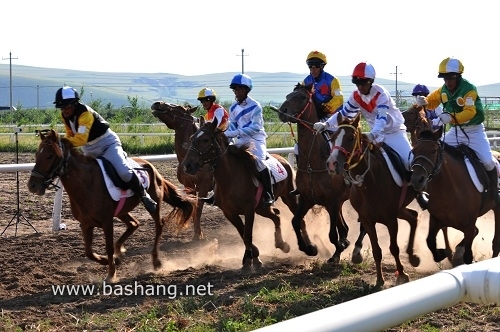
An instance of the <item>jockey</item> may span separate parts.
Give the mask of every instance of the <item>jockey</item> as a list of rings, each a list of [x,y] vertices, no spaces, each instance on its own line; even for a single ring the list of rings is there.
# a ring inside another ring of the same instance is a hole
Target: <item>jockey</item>
[[[129,167],[126,158],[126,154],[123,150],[121,142],[117,134],[110,129],[109,123],[104,120],[100,114],[99,114],[89,106],[81,103],[76,89],[66,86],[57,90],[55,97],[55,107],[60,109],[63,122],[65,126],[66,138],[76,147],[80,147],[85,155],[96,158],[103,157],[111,163],[119,176],[141,200],[147,210],[151,213],[155,212],[157,204],[149,195],[141,183],[135,172]]]
[[[238,146],[245,144],[251,143],[251,151],[256,157],[257,167],[264,188],[263,197],[263,204],[266,206],[272,205],[275,201],[271,179],[271,174],[270,170],[264,162],[267,157],[267,152],[266,143],[267,135],[264,127],[263,112],[260,103],[248,95],[253,86],[251,78],[245,74],[236,74],[231,81],[230,87],[233,91],[235,96],[235,102],[230,106],[229,113],[229,127],[225,134],[229,139],[234,138],[234,144]]]
[[[225,131],[228,126],[228,117],[229,115],[226,109],[222,106],[216,103],[215,102],[217,98],[216,92],[212,89],[208,88],[203,88],[199,93],[197,98],[201,103],[205,111],[208,111],[204,117],[207,122],[212,122],[215,118],[217,121],[217,126],[219,130]]]
[[[435,109],[432,110],[425,108],[426,117],[430,120],[432,121],[432,125],[433,129],[437,129],[440,125],[436,123],[440,120],[439,119],[436,114],[436,110],[438,110],[438,112],[442,111],[442,106],[440,105],[434,110]],[[422,96],[426,97],[430,92],[426,85],[417,84],[413,89],[412,94],[415,98],[416,101],[417,96]]]
[[[382,86],[374,83],[375,77],[375,69],[370,63],[362,62],[355,66],[352,76],[352,83],[356,85],[357,89],[352,93],[344,107],[339,111],[342,115],[352,119],[356,117],[360,112],[370,127],[370,132],[366,135],[370,142],[384,142],[398,153],[407,169],[409,170],[411,145],[406,134],[406,128],[403,117],[400,110],[396,106],[388,90]],[[334,113],[326,122],[316,122],[313,127],[318,133],[325,130],[336,130],[338,113]]]
[[[462,77],[464,67],[461,61],[452,57],[449,57],[441,61],[438,72],[438,77],[443,78],[444,82],[443,86],[432,92],[427,97],[421,96],[416,96],[417,106],[427,106],[432,109],[442,104],[443,110],[435,112],[439,119],[439,123],[445,125],[450,123],[450,129],[444,135],[443,140],[450,145],[455,146],[462,144],[469,146],[476,154],[483,164],[488,174],[491,185],[490,189],[497,193],[495,197],[498,203],[500,199],[498,193],[498,161],[493,157],[483,122],[485,116],[481,100],[478,95],[477,88],[467,80]]]

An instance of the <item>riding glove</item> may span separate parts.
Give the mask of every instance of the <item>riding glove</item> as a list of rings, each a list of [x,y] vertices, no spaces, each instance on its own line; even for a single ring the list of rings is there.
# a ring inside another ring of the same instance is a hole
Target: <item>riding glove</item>
[[[439,115],[439,118],[443,124],[447,124],[451,122],[452,120],[452,116],[448,113],[441,113],[443,114]]]
[[[375,139],[375,135],[372,133],[370,132],[366,134],[366,136],[369,142],[373,142]]]
[[[424,106],[428,104],[428,103],[425,97],[423,96],[417,96],[416,98],[416,102],[418,106]]]
[[[328,127],[328,123],[324,122],[317,122],[313,125],[313,129],[317,132],[321,132],[327,129]]]

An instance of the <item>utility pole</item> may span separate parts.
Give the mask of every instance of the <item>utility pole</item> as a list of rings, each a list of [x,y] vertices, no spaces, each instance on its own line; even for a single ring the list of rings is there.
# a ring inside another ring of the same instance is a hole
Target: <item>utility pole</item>
[[[399,102],[400,96],[398,88],[398,74],[402,74],[403,73],[398,73],[398,66],[396,66],[396,68],[395,73],[389,73],[395,75],[395,81],[396,99],[396,106],[399,107]]]
[[[12,99],[13,101],[12,92],[12,60],[14,59],[18,59],[17,57],[15,58],[12,57],[12,53],[10,51],[9,54],[9,58],[2,58],[2,60],[10,59],[9,60],[10,78],[10,111],[13,112],[13,108]]]
[[[237,56],[241,56],[241,73],[244,74],[244,56],[248,56],[248,54],[244,54],[244,50],[242,47],[241,51],[241,55],[237,55]]]

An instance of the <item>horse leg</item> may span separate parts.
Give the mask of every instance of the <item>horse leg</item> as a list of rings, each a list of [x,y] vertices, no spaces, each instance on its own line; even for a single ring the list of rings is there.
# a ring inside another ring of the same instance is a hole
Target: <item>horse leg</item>
[[[405,207],[399,211],[398,218],[406,220],[409,224],[410,228],[410,231],[408,243],[406,251],[409,257],[410,264],[414,267],[419,266],[420,262],[420,258],[414,254],[414,243],[418,221],[418,213],[414,210]]]
[[[452,266],[456,267],[463,264],[471,264],[473,261],[472,244],[474,239],[479,232],[478,228],[475,225],[472,229],[470,226],[467,230],[463,230],[464,236],[462,250],[459,252],[462,253],[463,251],[463,255],[458,256],[457,254],[460,250],[456,250],[454,257],[453,255]]]
[[[122,258],[124,253],[126,252],[126,248],[124,246],[125,241],[136,231],[139,226],[139,222],[129,214],[125,214],[127,215],[122,215],[117,217],[126,225],[127,229],[126,230],[115,243],[114,248],[116,264],[120,264],[120,258]]]
[[[376,275],[377,273],[376,287],[380,287],[384,285],[385,281],[382,272],[381,262],[382,260],[382,251],[378,243],[378,237],[376,232],[375,223],[366,219],[360,218],[363,226],[369,236],[370,241],[372,248],[372,253],[376,266]]]
[[[228,220],[237,230],[245,245],[245,251],[244,256],[242,262],[243,267],[242,268],[242,272],[248,273],[247,272],[251,271],[252,260],[255,253],[258,260],[259,252],[257,247],[251,244],[250,250],[247,246],[245,240],[245,225],[242,220],[240,216],[236,214],[232,215],[225,212],[223,213]]]
[[[361,254],[362,244],[363,246],[363,240],[365,236],[367,233],[364,228],[362,223],[361,223],[359,219],[358,220],[360,227],[360,232],[358,237],[355,243],[355,246],[352,253],[351,262],[355,264],[359,264],[363,262],[363,258]]]
[[[339,203],[338,210],[338,221],[336,224],[340,242],[344,248],[345,249],[350,245],[350,241],[348,239],[348,235],[349,227],[343,216],[342,209],[343,202]]]
[[[116,265],[114,257],[114,249],[113,226],[113,220],[111,219],[108,223],[103,225],[103,231],[105,238],[105,246],[108,259],[108,275],[106,279],[106,283],[114,283],[117,281],[116,274]]]
[[[168,221],[166,217],[159,218],[156,214],[153,218],[155,223],[155,235],[153,247],[151,254],[152,256],[152,261],[154,269],[156,270],[160,269],[162,264],[160,259],[159,258],[159,242],[160,242],[164,226]]]
[[[492,243],[492,254],[493,252],[492,258],[497,257],[500,253],[500,204],[496,204],[496,205],[493,210],[494,211],[495,225],[494,229],[495,229],[494,233],[494,237]]]
[[[281,228],[281,223],[280,210],[269,206],[267,207],[263,207],[258,210],[258,214],[264,217],[272,220],[275,226],[275,232],[274,236],[275,240],[275,247],[282,250],[283,252],[287,253],[290,251],[290,247],[288,243],[283,240]]]
[[[396,263],[397,273],[397,278],[396,283],[397,285],[409,282],[409,275],[405,271],[400,259],[400,252],[397,240],[398,230],[399,227],[397,217],[393,220],[388,221],[387,226],[389,234],[390,240],[390,251],[394,258]],[[413,251],[413,247],[411,247],[411,252],[409,254],[411,258]],[[416,226],[416,220],[412,220],[414,223],[415,228]],[[410,234],[410,241],[413,242],[413,240]],[[413,236],[415,235],[415,231],[413,229]],[[412,222],[409,221],[411,226]]]
[[[439,233],[440,228],[438,224],[438,220],[430,214],[429,222],[429,226],[428,235],[426,239],[427,246],[433,255],[434,262],[440,262],[448,256],[446,250],[447,249],[437,249],[437,244],[436,239],[438,231]]]
[[[330,218],[330,222],[329,239],[331,243],[335,246],[335,251],[331,258],[329,258],[327,262],[337,264],[341,261],[340,260],[341,253],[345,250],[346,246],[345,241],[340,241],[338,236],[343,236],[346,241],[348,228],[342,215],[339,210],[339,207],[333,204],[328,207],[328,211]],[[342,224],[345,226],[347,227],[343,227]]]
[[[295,210],[290,209],[294,215],[292,219],[292,225],[297,238],[298,246],[299,250],[303,252],[309,256],[316,256],[318,253],[318,249],[316,245],[311,242],[307,232],[304,217],[313,205],[311,202],[301,195],[299,197],[299,202]]]
[[[83,225],[83,223],[80,223],[84,242],[85,252],[85,254],[89,259],[97,262],[100,264],[104,265],[108,265],[108,258],[105,256],[94,253],[92,249],[94,227],[92,226]]]
[[[198,202],[196,210],[193,219],[193,228],[194,232],[193,239],[195,241],[203,240],[204,239],[204,235],[201,229],[201,216],[204,204],[204,201],[200,200],[198,200]]]
[[[448,229],[447,227],[443,227],[441,230],[443,234],[445,246],[445,249],[447,253],[447,257],[450,262],[452,261],[453,257],[453,253],[449,240],[448,233]],[[461,244],[463,242],[462,240]]]
[[[254,251],[255,246],[252,241],[253,241],[253,228],[255,217],[255,209],[250,209],[252,210],[245,213],[245,221],[244,226],[243,241],[245,245],[245,253],[243,259],[243,272],[251,272],[251,266],[258,269],[262,267],[262,263],[259,258],[259,250]],[[248,259],[251,258],[251,260]]]

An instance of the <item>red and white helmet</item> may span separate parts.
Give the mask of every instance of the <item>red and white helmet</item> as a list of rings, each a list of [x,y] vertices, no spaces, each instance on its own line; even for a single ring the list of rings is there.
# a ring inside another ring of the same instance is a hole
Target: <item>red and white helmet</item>
[[[375,69],[374,68],[370,63],[366,62],[361,62],[355,66],[352,76],[353,81],[356,80],[365,80],[369,79],[374,80],[376,75]]]

